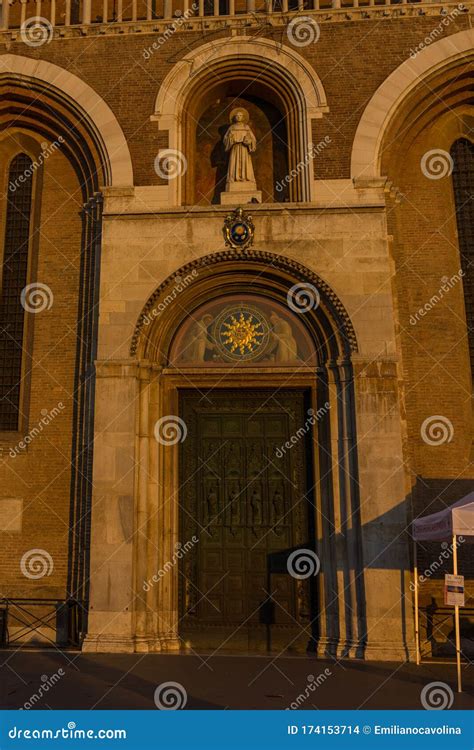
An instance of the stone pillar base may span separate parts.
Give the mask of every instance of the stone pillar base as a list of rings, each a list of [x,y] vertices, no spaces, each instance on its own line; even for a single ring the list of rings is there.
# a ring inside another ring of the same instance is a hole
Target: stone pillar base
[[[255,202],[262,203],[262,192],[257,190],[247,190],[249,189],[242,190],[232,189],[234,190],[222,192],[220,198],[221,205],[235,205]]]
[[[376,661],[411,662],[416,660],[415,646],[414,642],[404,644],[400,642],[382,641],[384,642],[373,642],[367,645],[342,643],[336,644],[330,639],[321,639],[318,643],[316,653],[319,658],[354,659],[360,659],[370,661]]]
[[[82,651],[86,653],[135,653],[135,642],[133,638],[116,636],[105,635],[87,635],[82,645]]]

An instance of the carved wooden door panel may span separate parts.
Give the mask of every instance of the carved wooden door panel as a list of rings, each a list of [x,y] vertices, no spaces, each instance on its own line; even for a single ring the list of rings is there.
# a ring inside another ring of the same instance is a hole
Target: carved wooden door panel
[[[302,391],[233,391],[225,390],[202,396],[194,391],[183,391],[181,397],[181,415],[189,430],[182,447],[180,473],[180,541],[183,546],[194,536],[200,540],[182,555],[180,567],[180,630],[182,637],[194,647],[260,649],[266,648],[266,631],[262,619],[262,604],[267,597],[267,558],[269,554],[306,544],[310,538],[310,506],[306,491],[306,459],[309,431],[308,427],[285,448],[285,443],[308,423]],[[274,604],[272,639],[274,647],[305,647],[309,640],[308,623],[310,614],[309,583],[282,574],[271,576]]]

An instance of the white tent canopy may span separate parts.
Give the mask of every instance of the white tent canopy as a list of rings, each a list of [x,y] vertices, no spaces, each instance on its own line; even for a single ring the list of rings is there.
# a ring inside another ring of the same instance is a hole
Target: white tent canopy
[[[420,664],[419,610],[417,552],[417,541],[445,541],[452,540],[453,574],[458,576],[457,561],[457,552],[458,536],[467,541],[474,542],[474,491],[443,510],[425,517],[414,520],[412,526],[412,532],[414,547],[414,579],[416,662]],[[459,618],[459,606],[455,606],[455,630],[458,691],[462,692],[461,665],[460,627]]]
[[[451,540],[453,536],[474,537],[474,491],[473,491],[452,505],[443,510],[413,521],[413,538],[417,541],[447,541]]]

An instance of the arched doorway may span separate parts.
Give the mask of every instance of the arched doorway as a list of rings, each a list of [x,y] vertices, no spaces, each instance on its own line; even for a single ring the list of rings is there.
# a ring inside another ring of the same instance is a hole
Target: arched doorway
[[[207,256],[184,267],[160,287],[144,307],[130,350],[140,363],[137,518],[146,524],[146,537],[136,549],[136,589],[146,591],[137,600],[135,643],[138,649],[161,648],[266,649],[269,624],[273,648],[302,649],[338,639],[337,568],[346,565],[360,572],[357,471],[350,354],[357,348],[353,330],[342,304],[324,281],[295,262],[269,253],[232,251]],[[353,508],[351,549],[340,560],[331,533],[335,494],[342,493]],[[288,571],[287,558],[298,547],[311,553],[321,574],[303,578]],[[359,577],[353,598],[362,633],[363,610],[362,581]]]
[[[243,291],[220,295],[201,305],[185,318],[172,341],[168,365],[179,373],[179,425],[187,433],[179,455],[179,541],[187,550],[179,564],[179,634],[184,644],[194,648],[235,648],[257,650],[272,646],[278,648],[306,648],[312,638],[316,609],[315,582],[294,577],[286,571],[285,560],[296,547],[315,552],[314,455],[313,427],[317,419],[314,373],[316,354],[312,340],[296,312],[262,294],[247,294]],[[187,368],[204,369],[207,375],[201,387],[191,388],[192,374]]]

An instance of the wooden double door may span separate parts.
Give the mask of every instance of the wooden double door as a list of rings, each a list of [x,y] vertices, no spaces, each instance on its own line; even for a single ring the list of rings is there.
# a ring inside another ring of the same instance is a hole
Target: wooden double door
[[[192,391],[181,391],[180,413],[187,426],[187,436],[182,444],[180,466],[180,539],[182,550],[179,571],[180,590],[179,629],[182,640],[193,648],[264,651],[269,647],[303,651],[310,641],[315,608],[315,580],[298,580],[287,573],[285,564],[274,564],[279,557],[285,562],[285,553],[298,546],[310,546],[314,538],[311,459],[312,426],[308,414],[308,395],[302,390],[256,391],[240,390],[215,390],[205,395]]]

